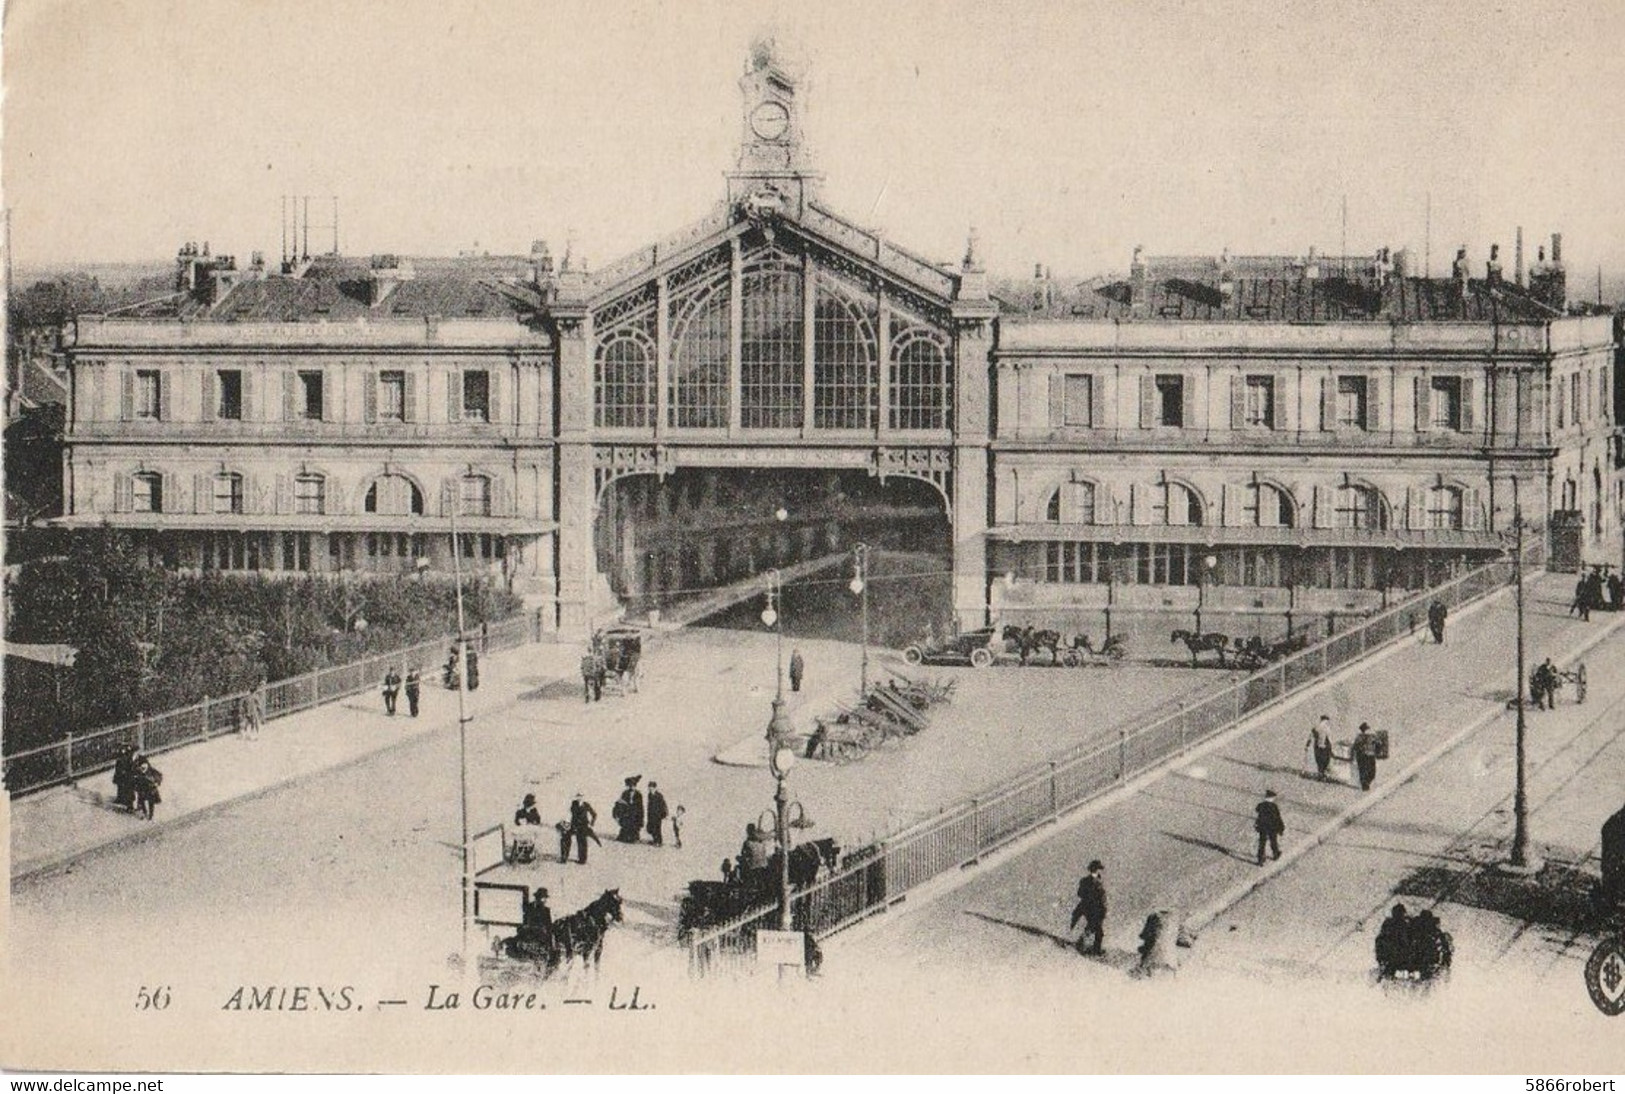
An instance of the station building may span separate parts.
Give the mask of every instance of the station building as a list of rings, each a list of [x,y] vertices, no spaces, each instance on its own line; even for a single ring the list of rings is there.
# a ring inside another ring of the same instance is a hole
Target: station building
[[[173,295],[77,322],[68,350],[72,379],[63,522],[135,529],[164,565],[240,572],[446,573],[456,531],[464,564],[555,610],[558,627],[573,632],[664,587],[687,588],[846,546],[830,498],[859,498],[873,513],[934,511],[951,560],[953,610],[962,626],[999,618],[1086,622],[1105,606],[1236,611],[1362,609],[1500,551],[1516,506],[1569,564],[1614,557],[1625,503],[1615,406],[1621,334],[1611,317],[1566,314],[1559,246],[1531,272],[1431,279],[1414,277],[1403,258],[1145,258],[1136,252],[1127,279],[994,281],[973,245],[953,263],[927,260],[826,207],[805,147],[799,82],[766,45],[756,47],[743,78],[742,142],[721,203],[704,219],[610,266],[590,271],[571,254],[445,259],[289,255],[277,269],[182,247]],[[795,481],[809,500],[793,532],[766,517],[771,484]],[[667,557],[664,545],[680,525],[690,545]]]

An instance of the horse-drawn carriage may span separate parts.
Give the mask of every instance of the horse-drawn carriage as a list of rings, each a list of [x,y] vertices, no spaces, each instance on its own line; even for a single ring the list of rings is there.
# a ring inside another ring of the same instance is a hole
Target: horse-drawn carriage
[[[1107,636],[1099,647],[1095,647],[1087,634],[1065,635],[1058,630],[1038,628],[1031,625],[1020,627],[1006,624],[1002,631],[1002,640],[1008,646],[1013,645],[1020,659],[1020,663],[1025,666],[1034,655],[1047,651],[1050,664],[1077,667],[1087,664],[1109,664],[1120,662],[1127,654],[1127,645],[1121,634]]]
[[[779,852],[775,849],[766,865],[756,869],[733,868],[721,881],[692,880],[680,904],[678,921],[680,937],[687,937],[690,933],[739,919],[754,910],[770,906],[778,899],[779,869]],[[841,848],[833,838],[824,838],[795,845],[790,851],[788,875],[792,893],[805,889],[814,883],[822,873],[835,871],[839,865]]]
[[[1235,666],[1244,670],[1255,671],[1308,647],[1311,636],[1308,631],[1300,631],[1278,641],[1271,643],[1256,635],[1243,641],[1237,641],[1232,645],[1231,650]]]
[[[638,692],[641,676],[642,632],[630,627],[613,627],[599,634],[600,654],[603,658],[606,672],[605,689],[624,695]]]
[[[480,958],[479,968],[483,978],[499,983],[523,979],[544,980],[562,970],[567,972],[572,961],[579,959],[583,971],[596,971],[601,961],[605,937],[611,924],[623,921],[622,899],[618,889],[610,889],[580,910],[555,920],[533,915],[538,901],[525,900],[525,921],[514,934],[495,937],[491,954]],[[540,889],[537,899],[545,904],[546,891]]]

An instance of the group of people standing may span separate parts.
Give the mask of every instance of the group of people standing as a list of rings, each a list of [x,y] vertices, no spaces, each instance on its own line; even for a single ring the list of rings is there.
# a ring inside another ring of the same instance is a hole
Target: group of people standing
[[[642,776],[631,776],[624,781],[625,788],[611,810],[618,827],[617,842],[640,844],[646,831],[653,846],[664,846],[665,828],[669,820],[675,846],[681,848],[681,825],[685,810],[681,805],[671,810],[656,781],[649,781],[647,800],[638,787]],[[589,840],[602,848],[602,841],[595,831],[598,814],[583,793],[577,792],[570,803],[568,819],[559,821],[555,827],[559,835],[559,863],[567,863],[573,843],[578,864],[585,865],[588,857],[587,844]],[[539,826],[542,822],[534,794],[526,794],[514,816],[515,827]]]
[[[1374,732],[1368,722],[1362,722],[1354,739],[1349,745],[1349,760],[1362,790],[1369,791],[1374,783],[1378,761],[1388,757],[1387,733]],[[1330,715],[1322,714],[1311,730],[1305,746],[1315,763],[1317,778],[1323,781],[1328,780],[1330,765],[1335,756]]]
[[[1430,980],[1450,966],[1453,955],[1453,943],[1450,935],[1443,930],[1439,920],[1430,910],[1424,910],[1412,918],[1403,904],[1396,904],[1379,929],[1375,942],[1375,956],[1380,976],[1385,978]]]
[[[1593,567],[1589,573],[1582,573],[1577,580],[1574,598],[1568,611],[1572,615],[1578,613],[1580,619],[1588,621],[1592,610],[1607,611],[1620,611],[1625,605],[1625,579],[1617,572],[1611,570],[1604,576],[1605,567]]]
[[[415,666],[408,670],[403,680],[398,668],[391,665],[381,683],[381,690],[386,712],[390,716],[394,716],[397,711],[399,697],[403,689],[403,684],[410,716],[418,717],[421,692],[421,671]]]
[[[134,748],[127,748],[115,761],[113,776],[115,791],[115,804],[149,820],[153,819],[155,806],[161,802],[160,786],[164,776],[150,761],[146,755]]]

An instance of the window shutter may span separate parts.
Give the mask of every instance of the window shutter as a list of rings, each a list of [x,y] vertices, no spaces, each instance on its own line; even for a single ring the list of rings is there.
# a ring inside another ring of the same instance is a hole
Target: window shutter
[[[158,375],[160,402],[160,409],[159,414],[160,420],[167,422],[173,420],[172,393],[172,378],[166,370],[160,370]]]
[[[115,473],[113,507],[115,513],[127,513],[133,510],[133,479],[131,475],[124,473]]]
[[[345,513],[345,492],[342,485],[336,477],[326,476],[323,480],[323,499],[322,512],[329,515]]]
[[[202,396],[201,417],[202,421],[213,421],[216,417],[218,380],[216,372],[212,369],[205,369],[202,376]]]
[[[275,479],[275,512],[279,514],[291,514],[294,510],[291,486],[287,474],[278,474]]]
[[[1335,407],[1335,377],[1329,375],[1321,377],[1320,422],[1321,431],[1330,431],[1334,429],[1336,424]]]
[[[1154,377],[1148,374],[1140,377],[1140,427],[1144,429],[1152,428],[1156,424],[1155,409],[1156,394]]]
[[[212,508],[211,475],[201,474],[194,475],[194,512],[201,514],[210,512]]]
[[[243,369],[241,375],[241,417],[246,422],[255,420],[254,409],[254,372],[250,369]]]
[[[326,421],[338,421],[339,410],[335,396],[335,370],[328,368],[324,368],[321,373],[322,397],[323,402],[321,420]]]
[[[134,416],[134,383],[135,379],[133,369],[126,368],[121,375],[120,421],[131,421]]]
[[[369,424],[377,422],[378,378],[377,370],[368,370],[364,377],[364,421]]]
[[[1420,531],[1427,529],[1428,519],[1428,490],[1420,487],[1410,487],[1407,491],[1407,528],[1412,531]]]
[[[1187,375],[1182,378],[1181,385],[1182,404],[1181,409],[1181,418],[1182,428],[1191,429],[1198,427],[1195,416],[1195,376]]]
[[[1089,424],[1093,428],[1102,428],[1105,424],[1105,409],[1103,404],[1104,394],[1104,378],[1098,374],[1089,376],[1091,419]]]
[[[296,392],[299,385],[297,373],[291,370],[283,373],[283,419],[289,422],[296,421],[300,409],[296,402]]]
[[[1245,427],[1246,396],[1246,377],[1242,375],[1232,376],[1231,391],[1231,402],[1230,429],[1237,432]]]
[[[448,477],[442,481],[441,496],[441,517],[452,517],[456,504],[458,479],[454,477]]]
[[[258,514],[262,511],[261,496],[257,488],[258,482],[255,476],[244,474],[241,479],[242,499],[242,512],[246,514]]]
[[[1430,395],[1429,378],[1425,375],[1414,378],[1416,431],[1427,431],[1431,428]]]
[[[450,369],[447,375],[447,421],[453,423],[459,422],[462,416],[461,412],[462,408],[462,374],[460,369]]]
[[[1327,519],[1326,502],[1327,488],[1317,484],[1312,490],[1312,524],[1314,528],[1325,528],[1330,525]]]
[[[492,492],[491,503],[492,507],[491,516],[505,517],[510,515],[510,492],[508,483],[505,477],[495,476],[491,479],[491,488]]]
[[[1466,490],[1463,496],[1463,527],[1468,530],[1480,530],[1483,526],[1480,493],[1476,490]]]
[[[403,413],[403,422],[413,422],[417,420],[417,372],[413,368],[405,371],[404,386]]]
[[[1287,429],[1287,406],[1286,391],[1290,374],[1282,374],[1274,377],[1272,381],[1272,428],[1283,431]]]
[[[1475,385],[1472,378],[1464,378],[1461,383],[1461,399],[1460,418],[1462,432],[1470,433],[1475,431],[1475,420],[1474,405]]]
[[[1049,377],[1049,425],[1051,429],[1057,429],[1062,427],[1064,423],[1064,398],[1065,376],[1060,373],[1052,373]]]
[[[1366,377],[1367,390],[1366,409],[1366,429],[1371,432],[1378,432],[1384,428],[1382,411],[1383,399],[1382,373],[1373,372]]]
[[[492,369],[487,372],[488,378],[489,420],[493,423],[499,423],[505,420],[503,414],[503,405],[501,399],[501,372],[497,369]]]

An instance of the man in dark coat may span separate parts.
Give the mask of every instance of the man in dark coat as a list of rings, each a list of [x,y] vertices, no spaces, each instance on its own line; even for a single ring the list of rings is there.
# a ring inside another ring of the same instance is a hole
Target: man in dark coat
[[[596,812],[581,793],[577,793],[570,805],[570,820],[561,832],[561,846],[560,863],[567,861],[569,843],[573,839],[576,845],[578,864],[586,864],[587,860],[586,842],[588,837],[601,846],[601,842],[594,831]]]
[[[648,794],[646,828],[655,846],[663,846],[663,826],[668,814],[667,804],[663,795],[659,790],[656,782],[651,781]]]
[[[799,649],[793,649],[789,665],[789,674],[792,692],[799,692],[804,674],[805,664]]]
[[[1358,733],[1352,745],[1352,750],[1362,790],[1369,791],[1374,781],[1377,761],[1377,740],[1368,723],[1361,723]]]
[[[1610,610],[1619,611],[1625,608],[1625,580],[1619,573],[1610,573],[1607,579]]]
[[[636,786],[642,776],[633,776],[625,779],[625,787],[612,812],[619,829],[617,841],[627,843],[635,843],[640,842],[645,820],[644,798]]]
[[[136,748],[128,748],[116,758],[113,773],[113,783],[116,791],[115,804],[126,809],[133,808],[135,787],[135,772],[137,752]]]
[[[1265,791],[1264,799],[1255,806],[1255,830],[1257,834],[1257,864],[1263,866],[1265,859],[1266,844],[1275,860],[1280,860],[1279,836],[1285,832],[1284,821],[1280,812],[1273,789]]]
[[[1076,944],[1079,953],[1098,955],[1103,954],[1103,925],[1107,909],[1107,903],[1103,880],[1103,863],[1099,860],[1094,860],[1089,863],[1087,875],[1080,879],[1077,890],[1078,902],[1073,912],[1069,929],[1075,928],[1080,919],[1084,920],[1085,927]],[[1092,946],[1085,946],[1085,940],[1093,937]]]
[[[381,687],[385,708],[388,715],[393,716],[396,712],[398,696],[401,685],[401,678],[394,667],[390,667],[386,672]]]
[[[409,709],[410,716],[417,717],[419,713],[419,707],[421,688],[421,671],[415,666],[408,671],[405,680],[405,693]]]
[[[1405,968],[1411,952],[1410,933],[1411,925],[1407,910],[1403,904],[1396,904],[1381,926],[1375,940],[1375,958],[1382,975],[1391,976]]]
[[[547,889],[539,887],[534,892],[530,900],[525,905],[522,924],[516,936],[519,942],[545,949],[550,947],[552,942],[553,922],[551,911],[547,903],[550,894]]]
[[[1436,644],[1443,644],[1448,610],[1445,604],[1440,600],[1436,599],[1430,603],[1428,610],[1428,621],[1430,630]]]
[[[582,658],[580,666],[584,689],[584,702],[588,703],[601,700],[603,683],[605,672],[603,661],[595,649],[589,649]]]

